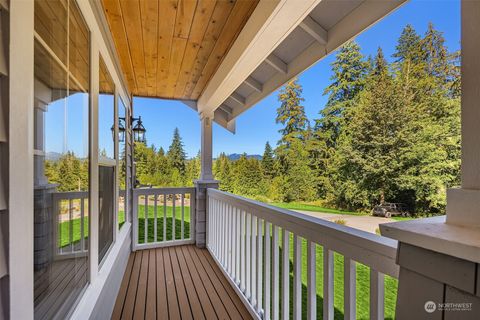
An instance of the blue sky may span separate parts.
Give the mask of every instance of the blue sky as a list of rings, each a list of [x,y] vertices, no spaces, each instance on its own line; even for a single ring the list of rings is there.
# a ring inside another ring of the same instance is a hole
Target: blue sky
[[[362,49],[362,53],[366,56],[374,54],[380,45],[388,59],[394,52],[397,40],[404,26],[410,22],[419,34],[423,35],[430,20],[436,28],[444,33],[446,44],[451,51],[459,49],[460,45],[460,1],[450,0],[440,1],[414,0],[407,3],[360,35],[356,39]],[[154,144],[157,148],[162,146],[166,151],[170,145],[174,128],[178,127],[184,143],[186,152],[189,157],[195,156],[199,150],[200,142],[200,128],[198,114],[181,102],[143,98],[134,98],[134,112],[135,116],[141,115],[144,125],[147,130],[147,141],[149,145]],[[237,129],[236,134],[232,134],[215,124],[213,135],[213,152],[216,157],[220,152],[235,153],[262,154],[266,140],[274,147],[279,138],[280,125],[275,124],[276,110],[279,104],[277,100],[277,91],[237,118]],[[325,105],[327,97],[323,95],[323,90],[330,83],[331,69],[330,65],[336,55],[333,53],[300,75],[299,79],[303,88],[304,106],[308,117],[313,125],[313,119],[318,118],[318,113]],[[104,135],[109,134],[110,125],[99,123],[100,127],[109,128],[104,131]]]

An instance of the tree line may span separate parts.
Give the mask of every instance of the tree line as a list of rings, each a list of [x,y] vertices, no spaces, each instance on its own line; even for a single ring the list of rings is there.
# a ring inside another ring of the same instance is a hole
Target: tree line
[[[303,106],[302,87],[298,79],[291,80],[279,92],[276,122],[281,125],[281,137],[274,148],[267,141],[262,160],[243,155],[235,162],[222,152],[214,161],[213,170],[222,190],[263,200],[287,202],[321,200],[324,204],[351,210],[369,210],[372,206],[386,202],[399,202],[407,204],[411,210],[420,213],[444,213],[446,201],[446,188],[459,184],[460,162],[460,52],[448,52],[442,33],[430,24],[422,37],[409,24],[404,28],[398,40],[394,54],[388,62],[380,47],[375,56],[364,56],[359,45],[352,40],[339,49],[332,64],[331,82],[324,92],[328,99],[315,119],[308,119]],[[168,151],[141,143],[135,143],[136,174],[140,183],[155,186],[191,186],[201,173],[199,156],[187,160],[179,130],[175,129]],[[82,164],[74,162],[74,155],[69,153],[56,164],[49,163],[47,172],[54,178],[69,176],[65,174],[66,167],[81,170]],[[74,187],[83,182],[80,173],[68,183]]]

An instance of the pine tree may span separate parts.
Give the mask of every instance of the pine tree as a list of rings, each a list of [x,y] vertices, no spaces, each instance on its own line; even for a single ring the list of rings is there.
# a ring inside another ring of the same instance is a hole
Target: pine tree
[[[331,78],[332,82],[324,91],[324,95],[328,95],[328,100],[326,106],[320,112],[320,118],[316,120],[313,135],[309,149],[312,149],[311,156],[312,166],[315,171],[317,178],[317,192],[320,197],[324,198],[328,198],[335,188],[334,184],[335,180],[334,176],[336,168],[334,162],[339,137],[343,129],[348,123],[352,110],[358,102],[358,96],[365,86],[365,79],[368,71],[374,67],[373,59],[369,59],[369,62],[365,62],[364,57],[360,51],[360,47],[355,41],[350,41],[343,45],[336,56],[335,60],[331,65],[333,74]]]
[[[180,174],[183,175],[185,174],[185,164],[186,156],[185,152],[183,148],[183,144],[178,128],[175,128],[173,136],[172,142],[167,153],[167,157],[169,160],[173,168],[177,169]]]
[[[404,28],[396,46],[396,51],[393,55],[394,58],[397,58],[395,62],[402,62],[408,59],[413,60],[419,59],[420,40],[421,40],[420,36],[416,32],[413,27],[408,23]]]
[[[401,164],[399,160],[400,150],[405,149],[404,125],[407,117],[398,97],[398,93],[394,84],[394,80],[389,70],[381,49],[379,48],[376,55],[373,73],[369,76],[367,86],[360,96],[359,103],[355,109],[350,122],[342,139],[339,152],[341,161],[340,171],[343,182],[338,190],[339,202],[351,206],[368,207],[374,204],[382,203],[393,195],[396,181],[401,171]]]
[[[308,121],[302,103],[305,100],[302,97],[302,88],[297,79],[297,77],[287,83],[283,89],[280,92],[278,99],[281,104],[277,111],[276,123],[281,123],[285,127],[278,131],[282,134],[282,137],[278,144],[288,146],[294,139],[304,139],[304,136]]]
[[[274,160],[272,147],[270,145],[268,141],[267,141],[265,145],[265,149],[262,158],[261,163],[264,176],[268,179],[272,179],[275,175]]]

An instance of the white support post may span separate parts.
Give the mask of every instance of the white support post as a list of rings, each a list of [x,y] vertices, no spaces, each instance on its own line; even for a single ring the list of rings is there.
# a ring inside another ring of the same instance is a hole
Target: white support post
[[[204,181],[207,180],[213,180],[212,165],[212,127],[213,113],[209,114],[202,113],[200,114],[201,124],[201,175],[200,179]]]
[[[480,41],[478,37],[478,31],[480,27],[480,2],[463,0],[461,11],[462,20],[461,25],[461,62],[461,80],[462,84],[461,109],[462,162],[461,171],[461,189],[448,189],[447,194],[447,223],[466,226],[480,226],[480,142],[479,138],[480,108],[480,61],[477,56],[480,48]]]
[[[201,129],[201,171],[200,180],[195,181],[196,192],[195,211],[195,215],[196,245],[199,247],[205,247],[207,232],[205,223],[207,220],[207,188],[218,188],[218,181],[213,180],[212,162],[212,130],[213,112],[209,113],[200,113]]]
[[[89,216],[89,282],[93,283],[98,274],[98,246],[99,232],[98,228],[99,198],[99,192],[98,177],[99,173],[98,164],[98,105],[99,81],[99,53],[95,35],[91,34],[91,39],[90,54],[91,58],[90,63],[91,84],[90,101],[90,160],[90,183]]]
[[[33,203],[34,169],[34,132],[34,46],[34,4],[32,0],[24,1],[10,1],[10,20],[9,71],[9,189],[9,269],[9,315],[11,319],[34,319],[34,278],[33,274],[34,256],[34,207]]]

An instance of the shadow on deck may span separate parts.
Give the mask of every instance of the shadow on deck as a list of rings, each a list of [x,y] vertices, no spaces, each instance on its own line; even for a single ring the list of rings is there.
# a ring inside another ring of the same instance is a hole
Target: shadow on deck
[[[131,253],[112,315],[112,319],[249,319],[253,319],[206,249],[200,249],[193,245],[171,247],[137,251]]]

